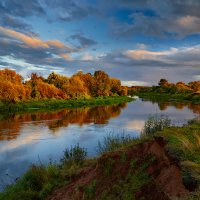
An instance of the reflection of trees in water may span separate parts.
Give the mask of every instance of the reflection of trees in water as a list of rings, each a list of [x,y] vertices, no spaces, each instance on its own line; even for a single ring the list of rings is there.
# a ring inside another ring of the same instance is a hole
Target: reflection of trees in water
[[[121,103],[121,104],[109,106],[101,106],[90,108],[71,109],[71,110],[67,109],[51,112],[39,112],[35,113],[17,114],[10,115],[3,118],[0,122],[0,140],[8,140],[15,139],[20,133],[21,128],[23,123],[30,123],[37,126],[41,124],[47,126],[54,134],[61,127],[66,127],[70,124],[78,124],[80,127],[84,124],[92,123],[99,124],[106,124],[110,118],[117,117],[121,113],[121,109],[125,108],[127,105],[127,103]]]
[[[177,109],[181,110],[185,108],[186,107],[194,113],[199,114],[200,114],[200,104],[194,104],[190,102],[191,103],[186,102],[188,103],[184,102],[157,102],[158,104],[159,109],[161,110],[165,110],[170,106],[175,107]]]
[[[188,103],[178,102],[157,102],[160,110],[165,110],[170,106],[175,107],[177,109],[181,110],[188,105]]]

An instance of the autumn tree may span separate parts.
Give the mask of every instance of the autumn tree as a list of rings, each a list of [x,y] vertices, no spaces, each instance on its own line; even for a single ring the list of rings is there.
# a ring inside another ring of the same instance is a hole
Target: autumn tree
[[[62,89],[63,85],[69,83],[69,79],[68,77],[57,74],[55,72],[51,72],[53,73],[49,74],[48,78],[46,80],[47,83],[52,84],[58,88]]]
[[[23,84],[22,83],[22,77],[13,70],[7,69],[3,69],[5,70],[0,70],[0,101],[5,102],[10,102],[14,103],[16,102],[28,100],[30,95],[30,89]]]
[[[111,87],[110,83],[111,83],[109,76],[103,71],[95,71],[94,76],[94,92],[96,96],[108,96],[109,94],[110,89]]]
[[[4,81],[9,81],[16,84],[22,83],[22,76],[18,74],[13,70],[7,69],[2,69],[4,70],[0,70],[0,79]]]
[[[157,84],[162,87],[164,86],[168,86],[169,83],[168,82],[166,79],[160,79],[159,83]]]
[[[110,88],[111,95],[120,95],[122,89],[121,85],[121,81],[115,78],[112,78],[110,79],[111,89]]]

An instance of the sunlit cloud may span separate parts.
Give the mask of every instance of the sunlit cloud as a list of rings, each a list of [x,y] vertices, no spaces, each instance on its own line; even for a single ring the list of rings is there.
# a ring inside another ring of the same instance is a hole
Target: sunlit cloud
[[[123,54],[129,58],[136,60],[153,60],[157,59],[158,56],[166,55],[166,52],[155,52],[144,50],[129,50],[127,51]]]
[[[59,41],[58,40],[44,41],[38,38],[28,36],[22,33],[0,26],[0,33],[6,36],[8,36],[21,42],[29,46],[29,47],[36,48],[41,47],[47,49],[51,47],[64,48],[62,49],[72,50],[72,48],[65,45]]]

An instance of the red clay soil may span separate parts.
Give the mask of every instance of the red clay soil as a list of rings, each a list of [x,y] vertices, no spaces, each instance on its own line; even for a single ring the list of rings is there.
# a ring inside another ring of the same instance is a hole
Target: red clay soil
[[[146,172],[151,176],[151,180],[148,184],[143,186],[133,195],[133,199],[158,200],[169,200],[175,198],[182,197],[188,193],[183,183],[181,173],[180,167],[177,160],[176,160],[170,155],[166,149],[166,143],[162,137],[156,137],[155,139],[136,145],[133,147],[126,150],[107,153],[99,158],[96,166],[87,167],[81,170],[80,174],[71,181],[71,183],[67,185],[62,188],[58,188],[54,190],[47,200],[79,200],[88,199],[85,193],[83,188],[88,185],[94,180],[96,180],[96,185],[94,197],[89,199],[99,199],[104,191],[108,191],[119,179],[123,180],[130,171],[130,164],[133,159],[137,160],[137,167],[138,169],[147,156],[152,156],[154,159],[146,169]],[[105,174],[106,163],[109,163],[112,167],[108,175]],[[122,152],[126,157],[125,162],[122,162]],[[122,197],[117,199],[124,199],[122,194]]]

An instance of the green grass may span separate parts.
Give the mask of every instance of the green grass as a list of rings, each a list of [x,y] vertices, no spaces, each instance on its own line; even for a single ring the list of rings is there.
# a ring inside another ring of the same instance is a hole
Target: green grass
[[[156,101],[168,101],[185,102],[192,102],[198,104],[200,104],[200,95],[193,95],[189,93],[189,94],[180,93],[172,94],[167,93],[153,92],[136,92],[135,95],[140,96],[138,97],[143,98],[147,100]]]
[[[39,101],[35,101],[12,104],[5,104],[1,102],[0,103],[0,113],[11,112],[33,112],[37,110],[41,110],[44,111],[60,109],[65,108],[74,108],[87,107],[100,106],[116,104],[124,102],[128,102],[133,101],[133,99],[129,97],[125,96],[118,96],[116,97],[100,97],[84,100],[58,100],[54,99]]]
[[[189,121],[187,125],[185,125],[182,127],[176,127],[174,126],[165,128],[161,131],[157,131],[149,137],[160,136],[165,137],[168,142],[167,146],[170,151],[172,155],[180,160],[182,170],[182,174],[184,182],[186,186],[189,190],[194,190],[189,196],[184,199],[192,200],[196,200],[199,199],[200,195],[200,121],[196,119]]]
[[[50,163],[46,166],[41,165],[39,166],[33,166],[14,184],[7,187],[4,191],[0,193],[0,200],[42,200],[46,198],[52,191],[56,187],[60,187],[70,182],[72,176],[76,174],[79,168],[83,166],[83,162],[87,154],[85,150],[77,145],[75,147],[65,150],[64,155],[60,164]]]

